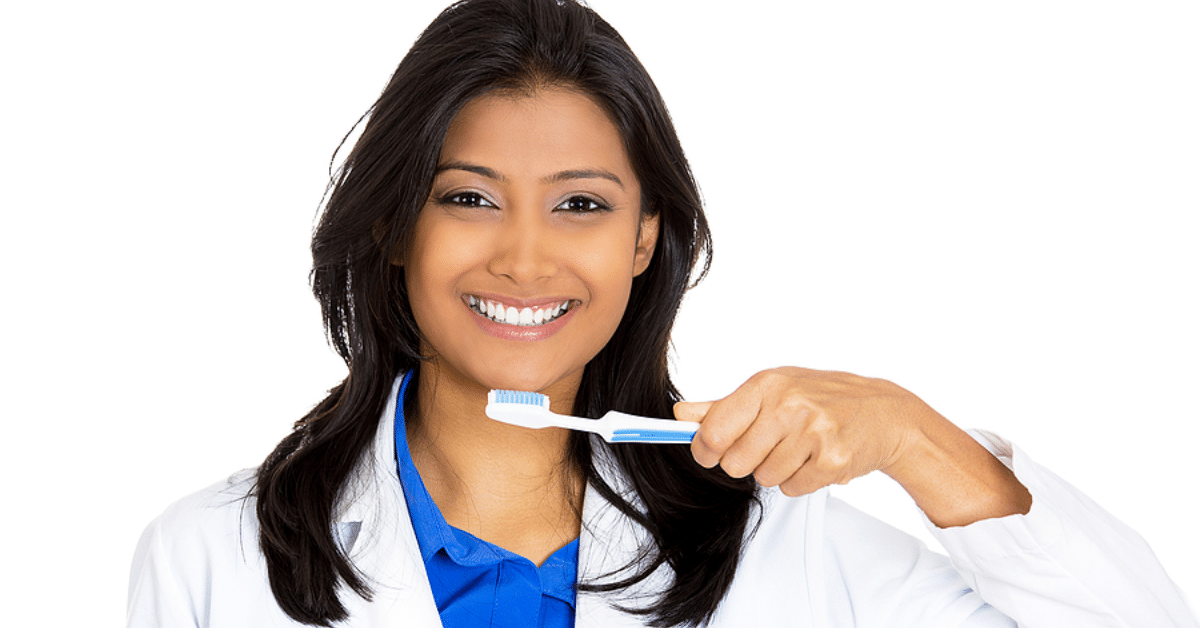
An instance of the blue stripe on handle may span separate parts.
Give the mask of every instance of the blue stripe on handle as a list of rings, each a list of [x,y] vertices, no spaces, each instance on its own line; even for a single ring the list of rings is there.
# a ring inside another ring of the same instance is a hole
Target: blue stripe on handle
[[[694,432],[683,432],[671,430],[651,430],[623,429],[621,430],[614,430],[612,442],[642,442],[681,443],[690,443],[694,437]]]

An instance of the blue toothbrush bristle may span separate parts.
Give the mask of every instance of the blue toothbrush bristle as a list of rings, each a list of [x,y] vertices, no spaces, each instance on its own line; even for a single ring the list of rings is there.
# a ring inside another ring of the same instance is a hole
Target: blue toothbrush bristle
[[[524,391],[506,390],[492,390],[494,398],[496,403],[509,403],[540,406],[549,406],[549,401],[548,396],[538,393]]]

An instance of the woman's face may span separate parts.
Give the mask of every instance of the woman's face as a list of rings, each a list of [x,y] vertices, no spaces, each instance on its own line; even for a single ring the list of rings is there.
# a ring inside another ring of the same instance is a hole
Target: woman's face
[[[658,219],[641,219],[639,186],[617,130],[602,109],[584,94],[563,88],[542,88],[532,95],[491,94],[472,101],[456,116],[447,133],[429,199],[419,216],[412,245],[402,260],[413,313],[425,339],[424,352],[441,374],[478,387],[539,391],[563,402],[574,397],[584,366],[608,341],[620,322],[629,297],[632,279],[647,268],[657,239]]]

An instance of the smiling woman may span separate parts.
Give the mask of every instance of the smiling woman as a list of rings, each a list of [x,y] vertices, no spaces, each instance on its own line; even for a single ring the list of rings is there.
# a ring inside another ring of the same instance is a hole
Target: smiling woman
[[[677,310],[698,261],[707,266],[709,234],[697,191],[664,104],[641,64],[611,27],[580,4],[547,0],[480,0],[454,4],[430,25],[400,64],[337,176],[313,240],[313,283],[333,346],[349,366],[348,378],[308,415],[253,474],[177,505],[142,538],[131,596],[132,624],[155,619],[166,584],[157,579],[161,543],[190,548],[223,524],[198,522],[208,515],[235,520],[243,538],[258,538],[264,572],[221,580],[205,625],[229,611],[245,626],[288,620],[321,625],[349,617],[356,626],[395,604],[409,605],[398,614],[451,625],[498,606],[534,609],[521,623],[568,625],[580,590],[579,616],[603,623],[616,618],[609,603],[636,592],[635,584],[658,582],[643,601],[625,597],[625,604],[661,624],[691,623],[712,615],[731,581],[757,496],[754,480],[698,467],[686,447],[613,447],[559,429],[532,431],[491,421],[483,414],[488,387],[501,385],[548,393],[555,409],[594,419],[613,409],[667,419],[680,396],[668,376],[666,354]],[[208,507],[239,491],[252,493],[246,516]],[[597,525],[619,513],[640,532],[633,537],[613,535]],[[524,309],[544,311],[541,327],[519,324]],[[423,571],[431,586],[414,588],[404,583]],[[475,312],[471,299],[492,304],[490,318]],[[378,527],[379,520],[412,521],[413,527]],[[566,306],[562,315],[546,325],[546,309]],[[670,584],[661,583],[668,563],[675,570]],[[528,574],[512,584],[503,574]],[[247,604],[247,595],[273,602]]]
[[[669,377],[666,355],[677,311],[695,270],[707,271],[710,233],[689,167],[656,87],[619,35],[592,11],[570,0],[467,0],[449,7],[428,27],[396,70],[336,177],[312,243],[313,284],[332,344],[349,367],[346,379],[306,415],[258,468],[181,500],[148,527],[137,550],[130,590],[130,626],[252,626],[281,625],[548,626],[957,626],[1196,625],[1185,603],[1140,537],[998,435],[962,431],[904,388],[884,380],[792,367],[759,372],[724,399],[685,403]],[[497,388],[542,392],[557,412],[596,419],[611,410],[699,423],[692,446],[608,443],[564,428],[532,430],[486,418],[487,392]],[[826,489],[875,471],[891,477],[917,503],[954,562],[831,497]]]
[[[571,414],[585,367],[605,345],[623,319],[633,279],[647,269],[657,237],[657,217],[642,214],[640,188],[616,128],[598,105],[582,92],[544,85],[526,93],[493,92],[467,103],[448,128],[428,203],[420,213],[410,245],[401,258],[413,316],[422,335],[420,376],[414,411],[408,413],[407,436],[415,465],[448,523],[540,564],[578,535],[584,475],[573,472],[563,479],[561,469],[570,434],[558,429],[531,432],[484,419],[481,409],[490,389],[539,391],[550,396],[558,412]],[[506,479],[501,490],[494,489],[498,473],[519,471],[525,480]]]

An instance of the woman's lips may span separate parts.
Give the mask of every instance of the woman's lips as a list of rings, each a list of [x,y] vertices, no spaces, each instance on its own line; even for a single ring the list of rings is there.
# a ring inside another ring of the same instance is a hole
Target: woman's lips
[[[541,325],[547,323],[564,314],[573,303],[578,305],[578,302],[570,299],[544,299],[540,301],[515,301],[504,299],[482,297],[474,294],[467,294],[462,297],[467,305],[478,313],[498,323],[523,326]]]
[[[473,319],[480,329],[491,336],[506,340],[529,342],[544,340],[552,336],[564,327],[574,315],[578,308],[578,302],[570,302],[565,312],[555,318],[548,323],[527,325],[502,323],[482,314],[470,303],[470,299],[464,299],[464,304],[471,313]]]

